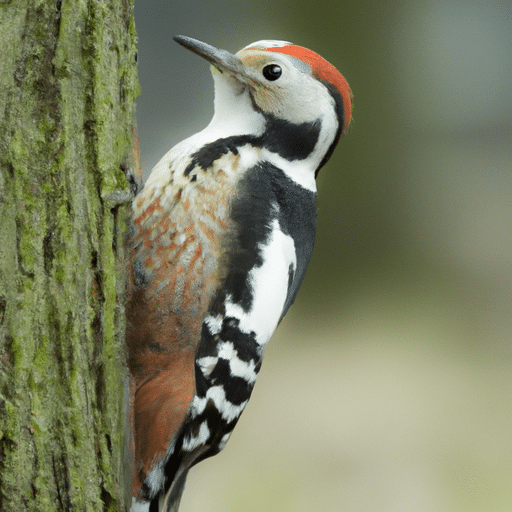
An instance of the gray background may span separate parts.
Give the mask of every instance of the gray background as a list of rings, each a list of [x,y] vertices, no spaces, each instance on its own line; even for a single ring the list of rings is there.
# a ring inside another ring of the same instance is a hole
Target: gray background
[[[346,77],[354,92],[354,121],[331,161],[319,174],[319,231],[314,257],[297,301],[271,341],[253,397],[224,452],[193,470],[184,496],[182,512],[358,512],[511,511],[512,501],[512,381],[511,377],[512,203],[512,10],[510,2],[444,1],[261,1],[257,2],[137,0],[135,9],[139,44],[139,71],[142,93],[137,103],[142,162],[146,173],[173,144],[206,126],[213,112],[213,85],[206,62],[171,41],[174,34],[188,35],[234,52],[258,39],[284,39],[313,49],[335,65]]]

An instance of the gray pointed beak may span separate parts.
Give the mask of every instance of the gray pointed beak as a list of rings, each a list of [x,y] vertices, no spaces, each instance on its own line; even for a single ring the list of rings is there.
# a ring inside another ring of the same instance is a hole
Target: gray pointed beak
[[[246,75],[244,66],[240,58],[233,54],[225,50],[217,48],[201,41],[185,36],[174,36],[174,40],[189,50],[204,58],[221,72],[227,71],[241,78]]]

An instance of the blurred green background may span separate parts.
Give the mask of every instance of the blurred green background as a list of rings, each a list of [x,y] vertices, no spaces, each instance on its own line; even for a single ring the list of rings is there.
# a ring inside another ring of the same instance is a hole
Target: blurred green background
[[[173,34],[189,35],[234,52],[259,39],[285,39],[317,51],[344,73],[354,92],[354,121],[330,162],[319,174],[319,231],[315,252],[298,299],[267,348],[265,360],[253,397],[224,452],[191,471],[182,506],[183,512],[439,512],[511,512],[512,504],[512,2],[480,2],[471,0],[361,1],[260,1],[256,2],[137,0],[135,12],[139,43],[139,71],[142,90],[137,107],[143,169],[147,172],[172,145],[205,126],[213,113],[213,86],[207,64],[172,41]]]

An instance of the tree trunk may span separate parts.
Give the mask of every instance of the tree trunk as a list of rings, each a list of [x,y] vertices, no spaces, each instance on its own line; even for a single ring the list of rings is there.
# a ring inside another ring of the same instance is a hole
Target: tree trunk
[[[123,170],[134,165],[132,132],[135,96],[138,92],[136,73],[136,38],[133,17],[133,0],[0,0],[0,511],[123,511],[128,506],[130,482],[125,439],[127,401],[124,344],[124,311],[126,267],[124,243],[130,211],[131,190]]]

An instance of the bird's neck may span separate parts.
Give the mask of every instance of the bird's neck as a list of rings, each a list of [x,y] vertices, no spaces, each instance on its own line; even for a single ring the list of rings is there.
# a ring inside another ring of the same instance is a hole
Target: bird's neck
[[[324,154],[322,135],[322,124],[318,122],[295,124],[261,111],[254,104],[247,86],[242,85],[235,81],[215,76],[215,113],[207,127],[178,144],[157,164],[146,185],[167,183],[169,176],[169,162],[174,161],[174,169],[181,168],[185,175],[197,164],[198,156],[203,168],[206,162],[210,164],[228,151],[236,151],[247,165],[252,167],[258,162],[268,162],[280,169],[291,179],[305,189],[316,193],[315,173]]]
[[[210,134],[214,139],[243,135],[249,135],[258,136],[262,134],[265,129],[266,123],[265,115],[255,109],[247,86],[241,84],[233,79],[227,79],[220,77],[214,75],[215,86],[214,115],[209,124],[204,131]]]

